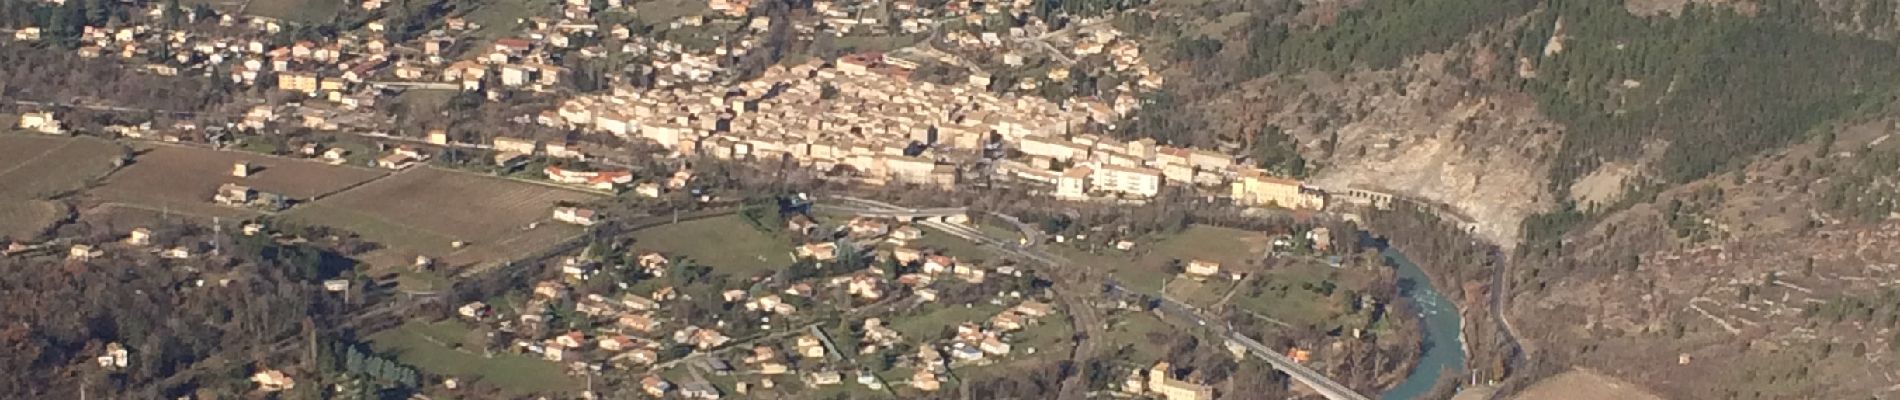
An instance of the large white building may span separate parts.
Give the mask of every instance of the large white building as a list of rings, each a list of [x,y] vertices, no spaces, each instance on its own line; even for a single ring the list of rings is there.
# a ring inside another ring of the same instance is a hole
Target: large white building
[[[1159,194],[1163,179],[1161,171],[1149,168],[1129,167],[1110,165],[1096,165],[1091,168],[1090,183],[1096,190],[1140,197],[1153,197]]]

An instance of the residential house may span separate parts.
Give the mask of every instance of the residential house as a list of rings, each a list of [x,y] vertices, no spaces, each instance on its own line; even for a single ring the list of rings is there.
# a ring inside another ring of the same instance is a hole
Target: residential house
[[[889,224],[882,220],[873,218],[857,217],[849,221],[847,225],[851,235],[858,236],[875,236],[887,234],[889,228]]]
[[[933,392],[941,389],[941,383],[934,371],[926,368],[921,368],[916,370],[911,378],[911,383],[912,387],[918,390],[926,392]]]
[[[637,264],[645,270],[650,275],[657,277],[664,277],[667,268],[670,262],[664,255],[654,252],[648,252],[638,257]]]
[[[836,243],[832,242],[816,242],[799,246],[795,250],[798,257],[811,259],[822,262],[835,260],[838,255],[838,247]]]
[[[654,182],[644,182],[636,185],[634,192],[638,195],[650,198],[658,198],[664,193],[660,185]]]
[[[261,390],[267,392],[277,392],[291,389],[295,387],[295,381],[281,371],[273,369],[267,369],[254,374],[250,379],[259,385]]]
[[[74,244],[69,251],[68,259],[81,261],[93,259],[104,255],[104,251],[93,246],[85,244]]]
[[[908,265],[922,259],[923,255],[922,251],[909,247],[897,247],[892,250],[892,256],[898,263]]]
[[[554,343],[564,348],[573,349],[584,347],[586,343],[586,338],[584,333],[577,331],[571,331],[565,334],[554,337]]]
[[[820,339],[814,335],[806,334],[798,337],[795,344],[796,349],[799,356],[808,359],[817,359],[825,357],[826,353],[826,348]]]
[[[1023,315],[1036,318],[1046,317],[1053,312],[1053,307],[1049,304],[1033,300],[1028,300],[1012,308],[1012,310]]]
[[[860,275],[852,276],[847,285],[847,294],[868,300],[874,300],[882,297],[882,292],[879,286],[879,280],[872,275]]]
[[[994,336],[986,336],[980,343],[978,347],[982,352],[994,355],[1006,355],[1010,353],[1012,349],[1011,345],[1002,341]]]
[[[795,232],[801,235],[810,235],[815,233],[818,228],[818,223],[809,217],[801,214],[793,216],[786,221],[788,230]]]
[[[253,190],[249,187],[230,183],[227,183],[220,186],[213,198],[214,202],[220,204],[228,206],[243,206],[257,199],[257,192]]]
[[[647,314],[624,314],[617,319],[617,325],[624,329],[640,332],[650,332],[657,328],[658,324],[654,318]]]
[[[672,390],[673,384],[664,379],[654,375],[648,375],[641,380],[641,387],[643,392],[655,397],[662,397]]]
[[[548,179],[558,183],[580,185],[603,190],[614,190],[621,185],[632,183],[632,171],[619,170],[587,171],[566,169],[556,166],[548,166],[543,170]]]
[[[921,228],[909,225],[905,225],[892,229],[889,235],[891,239],[905,242],[922,239],[924,232]]]
[[[953,268],[956,264],[956,260],[951,257],[943,255],[932,255],[924,258],[924,263],[921,271],[926,274],[937,274],[946,272]]]
[[[817,371],[808,375],[807,382],[814,387],[839,384],[842,383],[843,377],[839,372],[833,371]]]
[[[126,368],[129,364],[129,352],[119,342],[110,342],[106,348],[104,354],[96,359],[97,363],[102,367],[111,370],[117,370]]]
[[[604,337],[598,340],[598,347],[604,351],[618,352],[635,349],[640,344],[634,338],[624,335],[613,335],[615,336]]]
[[[133,229],[124,243],[134,246],[147,246],[152,244],[152,238],[153,232],[149,229],[141,227]]]
[[[405,169],[418,163],[428,160],[430,156],[416,149],[404,146],[396,148],[389,154],[377,159],[376,164],[380,167],[388,169]]]
[[[764,362],[759,365],[757,372],[762,375],[772,376],[773,375],[783,375],[790,372],[790,368],[785,364],[777,362]]]
[[[622,304],[630,309],[640,311],[650,311],[658,308],[659,303],[652,299],[632,294],[624,294],[620,300]]]
[[[471,319],[480,319],[486,314],[488,307],[484,302],[476,301],[464,305],[458,308],[458,314]]]
[[[1023,328],[1026,321],[1023,316],[1012,311],[1005,311],[998,314],[990,319],[990,326],[1001,331],[1015,331]]]

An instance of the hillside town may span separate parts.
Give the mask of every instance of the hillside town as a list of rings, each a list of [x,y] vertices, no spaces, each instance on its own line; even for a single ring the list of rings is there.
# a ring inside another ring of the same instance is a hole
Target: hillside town
[[[722,23],[738,27],[720,46],[696,46],[632,33],[627,24],[603,23],[603,18],[643,14],[639,4],[569,2],[555,15],[523,16],[518,30],[488,41],[472,36],[480,25],[452,16],[427,31],[398,31],[373,16],[382,2],[363,2],[367,23],[332,37],[285,41],[282,34],[297,24],[261,16],[209,15],[154,4],[123,24],[82,27],[76,52],[83,57],[114,56],[160,75],[201,75],[240,86],[258,86],[294,96],[259,102],[230,117],[106,127],[127,137],[147,137],[170,141],[235,140],[221,131],[268,133],[294,128],[428,140],[423,144],[492,150],[494,165],[511,166],[531,155],[578,160],[611,158],[621,151],[606,143],[643,141],[674,157],[708,156],[732,160],[786,160],[854,182],[952,187],[992,175],[1033,185],[1050,196],[1071,200],[1156,198],[1166,187],[1200,188],[1242,204],[1305,209],[1323,209],[1326,199],[1318,190],[1251,166],[1246,158],[1218,150],[1177,147],[1149,139],[1122,141],[1101,134],[1141,106],[1140,95],[1161,85],[1137,44],[1110,26],[1083,20],[1064,30],[1049,32],[1032,15],[1026,25],[995,31],[986,18],[1027,13],[1028,2],[981,4],[956,1],[934,10],[899,4],[886,18],[899,22],[900,33],[927,34],[962,53],[1002,52],[1001,69],[1022,68],[1025,58],[1051,64],[1046,74],[1004,81],[926,43],[892,52],[866,51],[767,66],[753,74],[740,71],[742,55],[760,51],[785,23],[796,40],[864,34],[894,34],[875,19],[836,18],[870,5],[817,2],[813,8],[828,18],[747,17],[745,4],[711,3],[706,14],[681,16],[667,25],[679,29]],[[556,106],[511,121],[583,134],[561,138],[455,134],[437,128],[422,132],[393,132],[387,105],[414,90],[474,93],[489,103],[543,98]],[[1036,83],[1061,84],[1079,75],[1127,77],[1119,87],[1055,97],[1038,95]],[[400,169],[428,159],[429,151],[404,145],[374,156],[376,166]],[[23,129],[62,134],[57,114],[36,111],[17,123]],[[550,180],[605,190],[628,189],[627,180],[596,181],[549,173]],[[591,71],[585,88],[576,85],[577,69],[605,60],[634,61],[615,71]],[[947,65],[957,79],[944,80],[918,75],[924,63]],[[342,161],[341,149],[306,148],[306,154]],[[36,29],[16,30],[15,41],[41,41]],[[198,18],[215,19],[216,30],[193,29]],[[1048,37],[1062,38],[1063,48],[1051,47]]]
[[[128,280],[159,299],[87,304],[85,314],[168,303],[231,322],[188,328],[235,342],[226,348],[124,335],[175,315],[116,313],[59,333],[21,327],[49,349],[48,359],[76,359],[83,383],[19,384],[24,397],[303,398],[1000,398],[1209,400],[1265,394],[1346,400],[1406,378],[1404,364],[1418,357],[1422,326],[1386,307],[1402,307],[1387,260],[1353,239],[1357,222],[1321,213],[1375,211],[1392,197],[1360,189],[1329,193],[1264,160],[1247,145],[1196,146],[1149,137],[1129,126],[1165,85],[1153,46],[1115,23],[1116,5],[1037,2],[642,0],[483,3],[350,1],[306,15],[270,11],[280,0],[225,4],[71,1],[30,4],[43,18],[14,18],[0,49],[106,66],[157,85],[196,85],[155,102],[80,95],[7,102],[0,153],[22,161],[0,172],[0,266],[56,265],[89,282],[109,282],[119,265],[165,272]],[[0,84],[0,93],[38,91],[24,82]],[[997,196],[984,208],[952,199]]]

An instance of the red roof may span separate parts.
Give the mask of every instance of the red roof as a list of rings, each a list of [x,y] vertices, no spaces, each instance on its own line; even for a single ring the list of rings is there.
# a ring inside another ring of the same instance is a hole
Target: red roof
[[[532,42],[526,39],[514,38],[503,38],[501,39],[497,39],[494,43],[497,48],[505,48],[519,50],[525,50],[532,46]]]

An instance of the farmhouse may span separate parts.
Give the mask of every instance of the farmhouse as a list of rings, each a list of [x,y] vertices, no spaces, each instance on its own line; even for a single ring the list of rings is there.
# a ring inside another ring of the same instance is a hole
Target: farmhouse
[[[256,196],[256,192],[252,189],[246,186],[227,183],[221,186],[212,199],[217,203],[229,206],[242,206],[254,200]]]
[[[376,162],[377,166],[388,169],[405,169],[418,163],[427,160],[429,156],[417,150],[405,147],[399,147],[391,153],[380,158]]]
[[[277,194],[257,191],[247,186],[227,183],[219,187],[212,200],[218,204],[235,207],[248,207],[262,209],[268,211],[277,211],[288,207],[289,199]]]
[[[576,207],[558,207],[553,210],[553,219],[559,221],[584,226],[593,226],[597,221],[597,212],[591,209]]]
[[[1196,259],[1188,262],[1185,271],[1188,275],[1199,278],[1204,278],[1213,276],[1219,274],[1221,270],[1221,263],[1214,261]]]
[[[1151,368],[1148,378],[1148,390],[1167,400],[1205,400],[1214,399],[1212,389],[1205,385],[1195,384],[1173,378],[1171,366],[1166,362],[1159,362]]]
[[[105,251],[97,249],[91,245],[81,244],[77,244],[70,247],[68,259],[77,260],[89,260],[103,255]]]
[[[20,116],[18,124],[19,128],[48,134],[64,134],[65,132],[61,122],[56,118],[54,113],[46,111],[25,113]]]
[[[137,246],[146,246],[151,244],[153,232],[149,229],[140,227],[131,231],[130,235],[125,241],[128,245]]]

